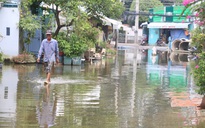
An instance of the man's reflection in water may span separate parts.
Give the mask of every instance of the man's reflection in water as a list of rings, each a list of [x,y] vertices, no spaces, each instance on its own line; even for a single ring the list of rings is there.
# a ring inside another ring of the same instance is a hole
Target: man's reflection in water
[[[43,95],[42,99],[41,97],[37,106],[37,116],[40,127],[47,128],[48,128],[54,125],[55,114],[56,110],[56,106],[54,100],[53,102],[53,97],[54,96],[50,95],[50,86],[48,83],[43,90]]]

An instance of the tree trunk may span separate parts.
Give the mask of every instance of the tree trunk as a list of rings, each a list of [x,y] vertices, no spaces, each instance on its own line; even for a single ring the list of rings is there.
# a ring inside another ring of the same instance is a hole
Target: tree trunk
[[[200,105],[198,107],[202,108],[200,109],[205,109],[205,95],[202,99],[202,101]]]
[[[61,28],[62,27],[58,26],[53,36],[54,37],[56,37],[58,34]]]
[[[53,37],[57,36],[61,28],[60,25],[61,27],[59,15],[60,11],[58,10],[58,6],[56,6],[56,10],[54,12],[57,25],[57,28],[53,36],[55,36]]]
[[[24,51],[25,51],[24,41],[23,40],[24,36],[24,32],[22,28],[19,28],[19,54],[23,52]]]
[[[57,36],[59,32],[62,27],[67,27],[72,25],[74,21],[73,19],[68,25],[64,24],[62,25],[58,24],[60,25],[57,24],[57,28],[53,36],[56,37]]]
[[[56,10],[54,12],[57,26],[57,28],[53,36],[54,37],[56,37],[57,36],[59,32],[62,27],[67,27],[72,25],[74,21],[73,18],[69,24],[62,24],[61,26],[59,15],[61,11],[58,10],[58,6],[56,6]]]

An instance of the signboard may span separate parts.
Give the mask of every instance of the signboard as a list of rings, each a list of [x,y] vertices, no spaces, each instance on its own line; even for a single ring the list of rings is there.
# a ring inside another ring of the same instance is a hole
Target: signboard
[[[162,28],[166,29],[164,28],[169,29],[167,28],[171,29],[174,28],[172,29],[177,28],[188,28],[188,27],[190,23],[171,23],[165,22],[163,23],[152,23],[148,24],[148,28]]]

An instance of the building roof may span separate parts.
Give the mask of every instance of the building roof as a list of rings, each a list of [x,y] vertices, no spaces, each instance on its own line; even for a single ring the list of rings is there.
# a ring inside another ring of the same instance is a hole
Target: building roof
[[[148,28],[162,28],[167,29],[165,28],[170,29],[175,29],[184,28],[188,28],[188,27],[190,23],[171,23],[167,22],[161,23],[153,23],[155,22],[148,24]]]
[[[120,21],[115,20],[107,17],[105,16],[104,15],[101,19],[105,25],[112,26],[112,24],[114,29],[118,29],[122,26],[122,22]]]

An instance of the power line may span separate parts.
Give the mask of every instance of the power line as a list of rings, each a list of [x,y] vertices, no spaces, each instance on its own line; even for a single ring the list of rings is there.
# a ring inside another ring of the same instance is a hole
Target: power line
[[[128,15],[136,15],[149,16],[159,16],[166,17],[170,16],[179,17],[187,17],[187,15],[176,15],[170,14],[172,15],[168,14],[156,14],[148,12],[144,12],[140,11],[136,13],[136,12],[127,11],[123,14]],[[194,15],[190,15],[188,16],[195,17],[195,15]]]

